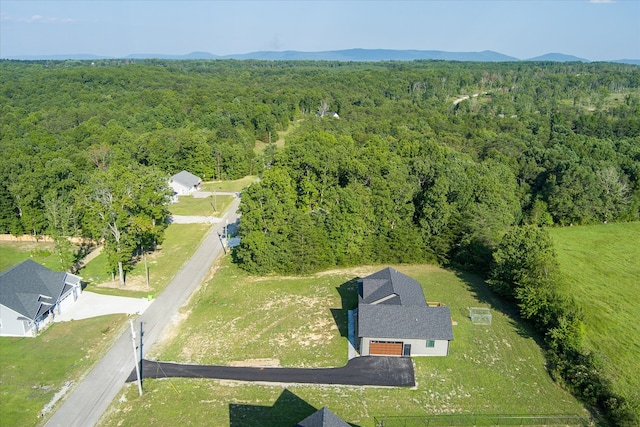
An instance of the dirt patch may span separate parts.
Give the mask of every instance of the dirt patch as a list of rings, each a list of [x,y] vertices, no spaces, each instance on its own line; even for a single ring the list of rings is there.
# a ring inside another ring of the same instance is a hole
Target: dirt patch
[[[321,277],[339,275],[344,275],[356,277],[365,277],[380,270],[384,266],[376,265],[371,265],[369,266],[361,266],[339,269],[328,270],[321,272],[315,274],[315,277]],[[442,268],[436,265],[422,264],[418,266],[412,264],[411,268],[419,267],[421,272],[425,272],[440,271]],[[403,266],[399,266],[398,270],[404,270]]]
[[[171,322],[167,326],[163,332],[158,339],[155,345],[151,349],[145,357],[154,357],[162,353],[162,349],[165,344],[170,342],[177,337],[185,320],[189,317],[191,313],[191,309],[183,312],[178,312],[171,318]]]
[[[380,270],[380,266],[359,266],[355,267],[340,269],[327,270],[316,274],[316,277],[321,277],[339,275],[347,275],[357,277],[364,277],[371,274],[376,271]]]
[[[131,276],[127,278],[124,286],[121,286],[119,280],[109,281],[100,283],[95,286],[98,288],[116,288],[125,289],[131,291],[143,291],[141,292],[151,291],[152,289],[148,288],[146,284],[144,277],[138,276]]]

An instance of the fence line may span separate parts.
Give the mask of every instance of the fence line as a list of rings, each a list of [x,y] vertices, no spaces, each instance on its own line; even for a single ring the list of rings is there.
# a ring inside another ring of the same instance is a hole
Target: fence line
[[[512,415],[490,414],[466,414],[462,415],[443,415],[421,416],[398,416],[374,417],[374,423],[375,427],[457,427],[506,426],[526,426],[530,427],[557,426],[572,426],[589,427],[594,425],[593,420],[590,418],[577,415]]]

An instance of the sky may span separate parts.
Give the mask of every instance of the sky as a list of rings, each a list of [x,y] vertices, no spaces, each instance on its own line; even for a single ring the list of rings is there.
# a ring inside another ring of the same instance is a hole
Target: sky
[[[640,0],[511,0],[489,1],[480,0],[374,1],[294,1],[208,1],[137,0],[125,1],[91,0],[56,1],[0,0],[0,58],[33,55],[91,54],[110,57],[124,57],[130,54],[158,54],[181,55],[196,51],[222,55],[267,51],[297,50],[310,52],[356,48],[436,50],[455,52],[475,52],[490,50],[521,59],[528,59],[548,53],[561,53],[595,61],[623,59],[640,59]]]

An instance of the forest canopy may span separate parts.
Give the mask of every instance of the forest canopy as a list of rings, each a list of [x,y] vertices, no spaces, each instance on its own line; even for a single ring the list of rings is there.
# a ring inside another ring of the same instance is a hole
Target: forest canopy
[[[107,168],[124,168],[132,174],[155,176],[152,187],[183,168],[207,180],[239,178],[248,174],[264,174],[263,179],[243,193],[241,234],[242,242],[235,259],[252,272],[308,272],[331,266],[370,262],[409,262],[433,259],[486,270],[490,260],[490,252],[511,225],[563,225],[640,219],[640,67],[625,64],[527,62],[505,63],[464,63],[433,61],[361,63],[322,62],[106,60],[93,62],[75,61],[0,62],[0,163],[0,232],[100,236],[85,199]],[[51,220],[51,208],[57,206],[60,213],[73,208],[62,229]],[[276,149],[277,132],[289,130],[284,149]],[[145,218],[162,219],[166,212],[157,212]],[[145,209],[137,207],[132,218]]]

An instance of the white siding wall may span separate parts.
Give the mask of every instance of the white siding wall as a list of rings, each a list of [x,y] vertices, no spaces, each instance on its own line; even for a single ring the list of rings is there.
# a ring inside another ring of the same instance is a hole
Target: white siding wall
[[[30,337],[34,336],[34,332],[33,325],[21,320],[16,319],[23,316],[13,310],[5,306],[0,304],[0,321],[1,325],[0,332],[0,336],[25,336]]]
[[[370,355],[369,350],[369,346],[371,339],[372,338],[361,338],[359,352],[361,356],[366,356]]]
[[[404,340],[404,344],[411,344],[411,356],[445,356],[448,354],[448,350],[449,342],[446,340],[435,340],[434,347],[427,347],[427,340],[419,340],[408,339]]]
[[[174,182],[170,182],[169,184],[172,189],[179,195],[190,195],[193,190],[193,188],[186,187],[178,183]]]

